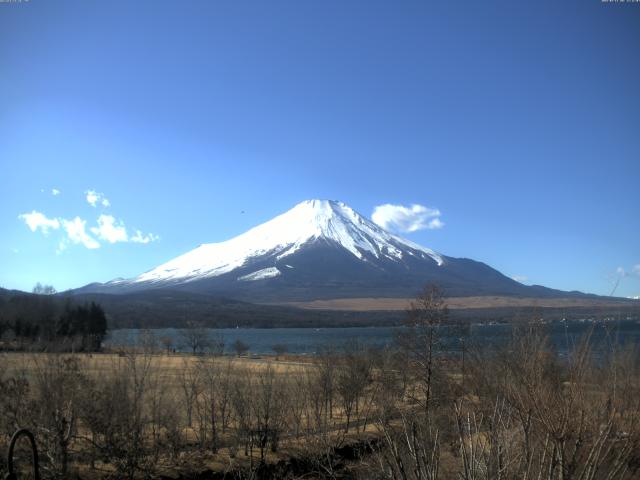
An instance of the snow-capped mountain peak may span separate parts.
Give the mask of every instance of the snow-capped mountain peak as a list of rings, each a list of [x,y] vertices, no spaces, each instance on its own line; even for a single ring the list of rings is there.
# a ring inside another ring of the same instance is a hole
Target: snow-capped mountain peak
[[[326,200],[308,200],[298,204],[288,211],[227,241],[200,245],[195,249],[141,275],[125,283],[185,282],[222,275],[249,264],[257,259],[271,258],[274,263],[299,251],[304,246],[321,241],[341,247],[360,260],[384,258],[398,261],[407,255],[430,259],[439,265],[443,264],[443,257],[435,252],[392,234],[362,216],[342,202]],[[279,273],[274,264],[255,274],[243,275],[239,280],[246,281],[277,277]]]
[[[562,293],[538,287],[524,286],[485,264],[471,259],[445,256],[390,233],[341,202],[325,200],[309,200],[300,203],[288,211],[227,241],[204,244],[133,279],[112,281],[104,284],[93,283],[75,291],[79,293],[122,294],[155,290],[161,295],[168,290],[218,296],[244,301],[265,303],[344,298],[410,298],[428,283],[437,283],[451,296],[509,295],[528,296],[556,296]]]

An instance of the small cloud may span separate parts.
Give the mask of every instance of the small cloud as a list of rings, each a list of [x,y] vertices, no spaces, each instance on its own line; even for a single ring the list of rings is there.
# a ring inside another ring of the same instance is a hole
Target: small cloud
[[[68,240],[75,244],[81,244],[90,249],[96,249],[100,247],[100,243],[88,234],[85,229],[86,221],[76,216],[73,220],[62,220],[62,225],[67,234]]]
[[[60,190],[59,190],[55,188],[54,187],[51,191],[51,193],[53,196],[57,196],[61,193]]]
[[[40,229],[44,235],[48,235],[50,228],[55,230],[59,228],[60,224],[59,220],[55,218],[51,219],[48,218],[43,214],[34,210],[30,213],[22,214],[17,217],[24,221],[34,233],[37,229]]]
[[[19,249],[15,248],[14,249],[13,247],[12,252],[15,254],[19,253]]]
[[[65,237],[64,239],[60,240],[60,241],[57,248],[56,249],[55,253],[58,255],[60,255],[66,248],[69,242],[68,241]]]
[[[97,219],[98,227],[92,227],[90,231],[100,239],[110,243],[127,242],[146,244],[159,240],[159,236],[152,234],[154,233],[143,234],[141,230],[136,230],[134,236],[129,236],[123,221],[117,221],[113,216],[103,214]]]
[[[412,232],[427,229],[441,229],[445,224],[440,220],[441,212],[437,209],[415,204],[408,207],[400,205],[384,204],[375,207],[371,217],[374,222],[386,230],[401,232]]]
[[[511,277],[514,280],[520,283],[525,283],[528,281],[528,277],[523,275],[515,275]]]
[[[161,238],[160,237],[151,233],[145,235],[144,236],[140,230],[136,230],[136,234],[132,237],[131,236],[130,241],[136,243],[147,244],[151,242],[157,241]]]
[[[89,190],[85,192],[87,202],[92,206],[95,207],[97,202],[99,198],[98,194],[94,191],[93,190]]]
[[[121,220],[117,225],[114,216],[101,214],[97,221],[99,227],[92,227],[91,232],[99,238],[110,243],[123,242],[128,242],[128,235],[125,227]]]
[[[635,264],[637,265],[632,266],[630,270],[628,271],[623,267],[617,267],[615,272],[615,276],[621,278],[633,276],[640,276],[640,264]]]
[[[438,218],[434,218],[427,223],[427,228],[430,229],[439,229],[443,227],[444,227],[444,223]]]
[[[103,207],[108,207],[111,205],[109,200],[105,197],[103,193],[100,193],[92,190],[85,191],[86,200],[92,207],[96,207],[99,202]]]

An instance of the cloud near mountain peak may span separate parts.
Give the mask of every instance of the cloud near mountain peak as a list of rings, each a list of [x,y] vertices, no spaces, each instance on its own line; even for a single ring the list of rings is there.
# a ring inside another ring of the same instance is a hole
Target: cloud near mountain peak
[[[408,206],[389,204],[384,204],[375,207],[371,217],[374,223],[387,230],[404,233],[428,229],[439,229],[445,225],[440,218],[441,214],[439,209],[416,204]]]

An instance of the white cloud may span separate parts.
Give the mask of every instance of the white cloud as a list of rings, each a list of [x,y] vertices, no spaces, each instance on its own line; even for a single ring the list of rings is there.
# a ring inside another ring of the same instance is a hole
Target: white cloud
[[[400,205],[384,204],[375,207],[371,217],[374,222],[383,228],[388,230],[400,232],[412,232],[425,229],[438,229],[443,227],[444,223],[440,220],[441,212],[437,209],[415,204],[408,207]]]
[[[59,189],[54,188],[51,190],[51,194],[54,196],[56,196],[60,194],[61,193]]]
[[[73,220],[68,220],[60,218],[49,219],[43,214],[34,210],[32,213],[19,215],[19,218],[25,221],[29,228],[34,232],[39,228],[46,236],[51,229],[56,230],[62,226],[67,236],[60,241],[58,248],[58,253],[65,249],[69,241],[78,244],[82,244],[89,249],[99,248],[100,244],[92,237],[87,234],[85,230],[85,226],[86,222],[78,217]]]
[[[523,275],[515,275],[511,277],[514,280],[520,283],[525,283],[528,281],[528,277]]]
[[[109,200],[105,197],[103,193],[100,193],[93,190],[86,190],[85,194],[87,202],[93,207],[96,207],[99,202],[103,207],[108,207],[111,205]]]
[[[628,272],[624,267],[620,266],[616,268],[615,272],[615,276],[621,278],[633,276],[639,276],[640,278],[640,264],[634,264]]]
[[[427,227],[429,229],[439,229],[443,227],[444,227],[444,223],[438,218],[433,218],[428,222]]]
[[[85,192],[87,201],[91,206],[95,207],[97,202],[99,198],[97,193],[93,190],[89,190]]]
[[[101,214],[97,221],[99,227],[92,227],[91,232],[99,238],[110,243],[123,242],[128,242],[128,235],[125,227],[121,220],[117,225],[114,216]]]
[[[97,218],[95,226],[87,227],[87,221],[77,216],[71,220],[60,217],[54,218],[47,218],[44,214],[34,210],[30,213],[25,213],[18,216],[34,233],[39,229],[47,236],[51,230],[62,230],[55,253],[60,254],[72,244],[82,245],[89,249],[99,249],[102,241],[110,243],[127,242],[143,244],[147,244],[160,240],[159,236],[152,233],[144,233],[140,230],[136,230],[134,235],[130,236],[123,221],[118,219],[111,215],[101,214]],[[101,193],[88,189],[85,193],[87,202],[94,207],[98,206],[109,207],[111,202]],[[55,196],[61,193],[55,188],[50,191]]]
[[[90,231],[100,239],[107,241],[110,243],[123,242],[128,242],[146,244],[159,240],[159,236],[152,234],[154,233],[143,234],[141,230],[136,230],[134,236],[129,236],[123,221],[117,221],[113,216],[103,214],[97,219],[98,227],[92,227]]]
[[[158,241],[160,237],[151,233],[144,235],[140,230],[136,230],[136,234],[132,237],[130,239],[131,242],[138,243],[147,244],[151,242]]]
[[[61,226],[59,220],[55,218],[51,219],[48,218],[43,214],[34,210],[30,213],[22,214],[17,217],[24,221],[34,233],[39,227],[43,234],[47,235],[50,229],[57,229]]]
[[[58,255],[62,253],[66,248],[68,243],[69,243],[67,239],[65,238],[63,238],[59,243],[55,253]]]
[[[62,225],[65,230],[70,241],[75,244],[82,244],[89,249],[95,249],[100,247],[99,242],[89,235],[85,230],[86,221],[76,216],[73,220],[62,219]]]

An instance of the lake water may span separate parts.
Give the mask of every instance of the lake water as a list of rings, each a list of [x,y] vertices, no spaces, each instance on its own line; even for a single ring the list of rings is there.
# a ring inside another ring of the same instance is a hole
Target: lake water
[[[240,340],[248,345],[251,354],[273,354],[273,345],[280,344],[286,346],[288,352],[296,354],[314,354],[324,347],[334,346],[338,347],[350,341],[356,341],[362,345],[383,347],[392,343],[397,327],[355,327],[351,328],[277,328],[269,329],[255,328],[233,329],[207,329],[212,334],[222,334],[225,344],[225,353],[232,353],[231,345],[234,341]],[[606,322],[574,321],[546,324],[544,328],[559,351],[565,352],[593,327],[592,340],[596,346],[605,346],[614,343],[630,343],[640,344],[640,320],[618,320]],[[488,325],[471,325],[465,340],[467,344],[487,345],[492,344],[504,344],[509,340],[513,327],[509,324],[492,324]],[[143,331],[135,329],[112,330],[104,344],[111,347],[138,345]],[[182,339],[181,329],[156,329],[151,331],[157,339],[170,337],[176,351],[189,351]],[[460,349],[460,333],[445,335],[446,350],[455,351]]]

